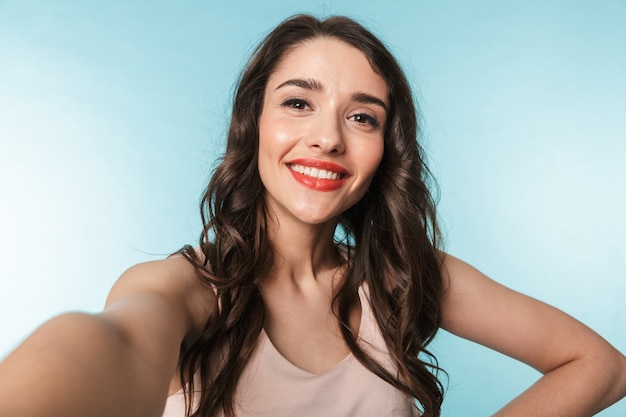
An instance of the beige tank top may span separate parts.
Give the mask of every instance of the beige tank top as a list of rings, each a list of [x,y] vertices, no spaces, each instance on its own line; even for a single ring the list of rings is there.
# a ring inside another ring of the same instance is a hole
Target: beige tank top
[[[321,375],[310,373],[299,368],[282,356],[274,346],[265,332],[261,331],[256,349],[240,378],[235,394],[236,402],[236,412],[238,417],[278,417],[282,416],[315,417],[415,417],[420,415],[414,401],[399,390],[390,385],[364,367],[351,353],[332,369]],[[391,370],[395,369],[370,307],[368,290],[364,284],[359,290],[362,309],[359,337],[361,345],[372,357]],[[168,397],[163,417],[185,417],[184,397],[182,390]]]

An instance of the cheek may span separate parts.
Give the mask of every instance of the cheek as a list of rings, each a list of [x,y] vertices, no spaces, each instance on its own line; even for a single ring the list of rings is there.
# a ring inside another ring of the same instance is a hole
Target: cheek
[[[267,188],[268,182],[272,182],[271,178],[272,166],[273,166],[272,161],[274,158],[273,152],[273,148],[260,134],[259,143],[259,148],[257,160],[259,176],[264,187]]]
[[[265,185],[267,180],[267,174],[269,167],[269,162],[271,155],[272,148],[269,138],[271,138],[271,132],[268,128],[272,124],[265,123],[262,116],[259,121],[258,153],[257,158],[258,167],[259,175],[263,184]]]
[[[360,199],[367,192],[376,174],[382,160],[384,148],[382,141],[379,143],[370,143],[366,146],[361,148],[360,151],[356,156],[361,163],[362,182],[359,187],[360,191]]]
[[[266,188],[269,182],[271,183],[275,181],[274,177],[280,169],[284,161],[285,155],[290,148],[289,144],[290,136],[289,131],[283,124],[274,120],[261,119],[259,123],[258,155],[257,159],[260,178]]]
[[[258,156],[259,162],[268,160],[276,150],[276,142],[277,133],[275,128],[276,126],[275,124],[268,121],[262,117],[259,123],[259,151]]]
[[[279,120],[274,119],[270,120],[265,120],[261,119],[259,126],[259,149],[263,147],[269,150],[287,144],[292,136],[290,132],[289,125]]]
[[[363,150],[361,155],[361,159],[364,165],[371,174],[372,177],[377,170],[382,160],[384,149],[384,145],[381,139],[380,143],[373,144],[367,148]]]

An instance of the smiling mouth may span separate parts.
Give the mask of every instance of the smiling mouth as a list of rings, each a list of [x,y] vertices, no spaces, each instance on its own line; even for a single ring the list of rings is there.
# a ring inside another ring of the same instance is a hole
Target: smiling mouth
[[[288,164],[288,167],[292,170],[299,173],[312,178],[321,179],[337,180],[345,177],[345,175],[340,173],[330,171],[322,169],[295,164]]]

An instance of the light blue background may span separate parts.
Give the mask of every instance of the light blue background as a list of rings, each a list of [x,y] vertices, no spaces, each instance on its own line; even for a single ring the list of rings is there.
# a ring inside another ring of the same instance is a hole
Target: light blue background
[[[186,243],[195,244],[200,226],[196,205],[213,163],[222,148],[232,86],[251,49],[270,28],[292,13],[347,14],[355,17],[383,38],[405,67],[420,103],[425,143],[441,188],[440,212],[449,251],[471,263],[504,284],[555,305],[589,325],[622,351],[626,351],[625,269],[626,265],[626,1],[372,1],[237,1],[213,3],[206,1],[53,1],[6,0],[0,2],[0,342],[0,358],[44,320],[65,310],[98,311],[114,279],[131,264],[163,256]],[[538,377],[534,371],[496,353],[442,332],[434,347],[441,364],[450,373],[444,416],[479,416],[495,411]],[[626,416],[626,400],[600,414],[605,417]]]

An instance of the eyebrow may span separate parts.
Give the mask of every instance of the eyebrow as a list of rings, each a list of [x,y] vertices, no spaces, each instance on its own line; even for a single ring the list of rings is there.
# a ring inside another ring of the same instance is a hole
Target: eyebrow
[[[319,81],[312,79],[290,79],[280,84],[275,90],[288,86],[293,86],[314,91],[323,91],[324,89],[323,85]],[[352,99],[360,103],[377,105],[383,108],[388,113],[387,105],[379,98],[369,94],[361,92],[357,92],[352,95]]]
[[[388,110],[386,104],[380,99],[376,97],[369,94],[363,93],[357,93],[353,94],[353,100],[354,100],[360,103],[367,104],[373,104],[377,105],[381,107],[386,111],[384,112],[388,112]]]
[[[290,79],[280,84],[276,89],[277,90],[284,87],[289,86],[294,86],[305,89],[310,90],[317,91],[321,91],[324,89],[322,84],[318,81],[313,79]]]

